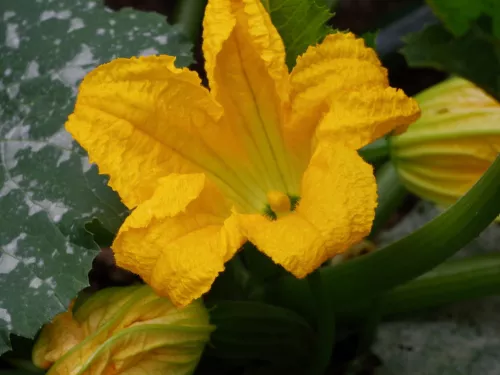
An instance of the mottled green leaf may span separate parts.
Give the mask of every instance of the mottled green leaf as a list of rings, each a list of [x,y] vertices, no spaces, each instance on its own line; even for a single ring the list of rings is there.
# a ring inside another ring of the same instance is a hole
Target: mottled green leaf
[[[305,52],[308,46],[313,45],[319,42],[327,35],[335,31],[325,24],[333,16],[325,5],[324,0],[264,0],[263,2],[269,11],[273,23],[280,34],[284,42],[286,50],[286,62],[290,70],[295,65],[297,56]]]
[[[177,29],[168,25],[163,17],[153,14],[124,11],[116,13],[104,9],[97,1],[73,0],[26,1],[2,0],[0,32],[0,154],[0,311],[0,353],[9,349],[9,333],[31,337],[40,326],[58,312],[66,308],[70,299],[87,284],[87,274],[97,248],[91,236],[84,228],[85,223],[96,217],[110,233],[115,233],[127,212],[117,196],[107,185],[106,177],[98,175],[96,166],[90,165],[86,155],[63,129],[64,120],[72,110],[79,82],[87,72],[97,65],[118,57],[163,53],[177,55],[179,65],[187,65],[191,60],[191,46],[183,41]]]
[[[420,32],[413,34],[406,39],[407,44],[402,51],[410,66],[421,67],[430,67],[466,78],[479,86],[500,101],[500,40],[496,39],[482,28],[477,25],[473,27],[462,36],[456,37],[441,25],[432,25]]]

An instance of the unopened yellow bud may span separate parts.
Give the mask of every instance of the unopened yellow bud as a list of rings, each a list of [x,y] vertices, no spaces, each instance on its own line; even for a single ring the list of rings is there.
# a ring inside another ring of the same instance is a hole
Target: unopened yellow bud
[[[460,78],[452,78],[423,92],[416,97],[422,111],[420,119],[410,126],[406,133],[391,138],[391,155],[401,180],[410,191],[423,198],[434,202],[443,207],[449,206],[466,193],[494,161],[500,151],[500,104],[470,82]]]
[[[79,375],[88,374],[103,375],[127,373],[141,375],[165,373],[179,375],[188,375],[194,371],[213,327],[209,323],[208,312],[200,302],[196,301],[184,308],[178,309],[168,299],[157,296],[149,286],[134,286],[123,288],[109,288],[95,294],[73,311],[69,310],[59,315],[50,323],[44,326],[33,350],[33,363],[39,367],[49,368],[48,375]]]

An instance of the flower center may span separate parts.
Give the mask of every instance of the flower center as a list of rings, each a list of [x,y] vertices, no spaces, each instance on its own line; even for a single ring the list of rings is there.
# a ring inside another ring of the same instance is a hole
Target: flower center
[[[268,203],[265,210],[264,214],[270,218],[275,220],[282,216],[286,215],[294,210],[300,198],[293,196],[291,196],[279,191],[272,190],[267,193],[267,199]]]
[[[270,209],[276,214],[289,212],[291,209],[291,203],[289,197],[285,194],[279,191],[271,191],[267,193],[267,198]]]

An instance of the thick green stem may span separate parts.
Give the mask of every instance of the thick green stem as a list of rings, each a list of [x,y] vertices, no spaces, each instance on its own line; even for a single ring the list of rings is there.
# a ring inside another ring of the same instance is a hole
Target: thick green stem
[[[392,315],[409,312],[459,301],[492,295],[500,293],[500,254],[495,254],[482,255],[448,262],[438,267],[434,270],[409,283],[396,288],[384,297],[383,315]]]
[[[316,303],[316,318],[317,316],[316,332],[317,338],[316,343],[316,347],[308,374],[313,375],[324,375],[330,361],[333,349],[335,338],[335,324],[333,308],[333,302],[328,291],[329,288],[324,283],[320,273],[316,271],[311,274],[307,279]]]
[[[376,209],[375,218],[370,235],[370,237],[374,236],[386,223],[394,212],[400,207],[408,193],[405,187],[401,183],[396,170],[392,162],[389,161],[382,166],[376,173],[376,177],[378,189],[378,205]]]
[[[491,253],[493,254],[482,255],[456,260],[449,261],[437,267],[433,270],[410,282],[394,289],[379,299],[381,307],[381,313],[385,318],[461,301],[500,294],[500,253]],[[352,306],[348,311],[336,311],[340,319],[364,319],[366,312],[372,310],[371,303],[360,301],[356,307]]]
[[[177,8],[175,10],[171,23],[180,25],[183,32],[189,39],[191,42],[196,43],[201,29],[203,16],[207,0],[183,0],[178,2]]]
[[[332,297],[337,304],[348,304],[360,299],[369,298],[402,284],[434,268],[455,253],[481,233],[496,217],[500,212],[500,155],[482,177],[464,197],[458,201],[446,211],[422,227],[406,237],[375,252],[321,271],[325,282],[334,289]]]

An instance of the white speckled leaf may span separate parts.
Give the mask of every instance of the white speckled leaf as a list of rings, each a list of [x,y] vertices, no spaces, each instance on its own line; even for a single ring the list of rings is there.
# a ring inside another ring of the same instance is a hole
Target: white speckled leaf
[[[115,232],[123,219],[125,209],[114,192],[107,186],[105,177],[98,175],[96,167],[89,165],[85,154],[73,141],[63,128],[66,117],[72,111],[78,83],[90,69],[115,57],[128,57],[141,54],[164,53],[178,56],[178,65],[187,65],[191,60],[191,46],[183,40],[182,36],[159,15],[127,11],[115,13],[106,10],[95,1],[81,0],[49,0],[37,1],[1,0],[0,15],[0,280],[0,354],[9,349],[9,333],[31,337],[43,323],[65,308],[78,291],[87,285],[87,274],[97,248],[91,237],[84,229],[84,224],[95,217],[111,232]]]
[[[381,325],[374,350],[385,364],[376,375],[472,375],[496,375],[500,373],[500,297],[492,297],[476,301],[469,301],[415,315],[404,320],[385,323]],[[421,203],[393,229],[381,235],[381,242],[389,243],[412,232],[438,214],[438,210],[428,203]],[[500,226],[493,224],[476,239],[454,256],[458,258],[500,250]]]

